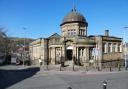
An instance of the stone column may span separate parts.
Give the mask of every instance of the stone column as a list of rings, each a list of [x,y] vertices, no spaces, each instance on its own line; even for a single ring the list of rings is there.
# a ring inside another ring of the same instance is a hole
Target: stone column
[[[80,62],[82,65],[82,49],[80,49]]]
[[[51,63],[51,48],[49,48],[49,59]]]
[[[86,65],[89,66],[89,48],[86,48]]]
[[[84,48],[83,56],[84,60],[83,61],[85,65],[86,62],[86,48]]]
[[[108,43],[106,43],[106,53],[108,53]]]
[[[78,63],[79,55],[79,47],[77,47],[77,51],[76,49],[77,53],[76,59]]]
[[[72,64],[74,67],[74,62],[76,62],[77,54],[77,49],[76,45],[73,46],[73,51],[72,60]]]
[[[55,48],[52,48],[52,51],[51,56],[53,64],[55,64],[56,61],[55,58],[56,51],[55,53]]]
[[[85,26],[85,36],[87,36],[87,28]]]
[[[113,44],[111,43],[110,53],[111,52],[113,52]]]
[[[63,56],[65,61],[66,59],[66,44],[64,43],[62,47],[62,58]]]
[[[74,55],[76,59],[77,56],[77,47],[75,45],[73,48],[73,57]]]
[[[106,54],[107,52],[107,45],[106,42],[104,48],[105,46],[104,51]]]
[[[116,42],[116,48],[115,46],[116,50],[114,51],[118,52],[118,44]]]
[[[120,46],[120,52],[122,52],[123,48],[123,43],[121,43]]]

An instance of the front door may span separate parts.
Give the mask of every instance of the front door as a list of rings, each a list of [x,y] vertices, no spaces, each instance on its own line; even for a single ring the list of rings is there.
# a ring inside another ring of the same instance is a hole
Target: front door
[[[71,49],[67,49],[67,59],[68,61],[72,60],[72,50]]]

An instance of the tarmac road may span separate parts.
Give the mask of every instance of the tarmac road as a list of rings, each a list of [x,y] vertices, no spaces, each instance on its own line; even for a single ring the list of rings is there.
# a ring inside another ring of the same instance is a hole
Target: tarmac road
[[[128,72],[126,71],[106,73],[100,73],[102,72],[97,73],[93,72],[88,73],[76,71],[75,72],[71,71],[49,71],[39,70],[39,68],[37,67],[27,68],[23,68],[25,69],[20,68],[20,66],[5,66],[0,68],[0,89],[36,89],[67,89],[68,86],[72,87],[72,89],[103,89],[103,87],[102,83],[105,79],[107,82],[107,89],[128,89]]]

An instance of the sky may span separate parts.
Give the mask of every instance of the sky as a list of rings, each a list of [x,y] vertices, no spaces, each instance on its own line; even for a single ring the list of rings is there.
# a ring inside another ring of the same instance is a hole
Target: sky
[[[128,31],[123,28],[128,26],[128,0],[0,0],[0,26],[5,28],[7,31],[8,36],[15,37],[24,37],[38,39],[36,38],[44,37],[42,38],[48,37],[54,33],[56,33],[61,34],[61,30],[60,25],[65,15],[66,15],[70,12],[73,7],[73,3],[74,1],[77,11],[80,13],[85,16],[87,23],[88,21],[88,35],[104,35],[104,30],[109,30],[111,36],[113,36],[124,37],[123,32],[127,33],[126,34],[125,37],[127,40],[127,35]]]

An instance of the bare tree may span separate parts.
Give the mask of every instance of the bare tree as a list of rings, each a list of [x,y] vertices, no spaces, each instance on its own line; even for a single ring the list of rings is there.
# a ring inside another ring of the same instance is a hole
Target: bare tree
[[[6,51],[6,49],[5,51],[7,44],[6,43],[7,41],[6,40],[7,36],[5,31],[3,27],[0,27],[0,53],[4,53],[5,55]]]

